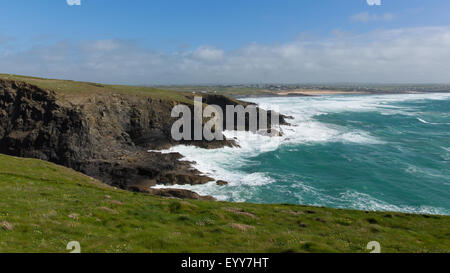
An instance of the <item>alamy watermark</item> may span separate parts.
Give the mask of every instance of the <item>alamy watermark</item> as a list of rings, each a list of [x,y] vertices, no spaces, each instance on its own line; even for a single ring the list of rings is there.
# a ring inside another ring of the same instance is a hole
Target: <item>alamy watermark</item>
[[[66,0],[67,5],[72,6],[81,6],[81,0]]]
[[[72,241],[68,243],[66,247],[67,250],[71,250],[70,254],[71,253],[81,253],[81,246],[79,242],[77,241]]]
[[[381,0],[367,0],[367,4],[370,6],[381,6],[382,4]]]
[[[377,241],[372,241],[368,243],[366,247],[367,250],[371,250],[370,254],[371,253],[381,253],[381,244]]]
[[[67,250],[70,250],[70,253],[74,253],[77,254],[81,253],[81,246],[79,242],[77,241],[72,241],[68,243],[66,247]],[[376,254],[381,253],[381,244],[377,241],[372,241],[367,244],[366,249],[372,251],[369,253],[374,253]]]

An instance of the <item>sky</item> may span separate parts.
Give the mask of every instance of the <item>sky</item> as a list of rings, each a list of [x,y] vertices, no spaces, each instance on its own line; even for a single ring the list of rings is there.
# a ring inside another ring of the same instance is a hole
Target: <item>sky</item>
[[[7,73],[108,83],[146,85],[177,84],[286,83],[329,83],[346,82],[377,83],[450,83],[450,0],[444,0],[190,0],[0,0],[0,73]]]

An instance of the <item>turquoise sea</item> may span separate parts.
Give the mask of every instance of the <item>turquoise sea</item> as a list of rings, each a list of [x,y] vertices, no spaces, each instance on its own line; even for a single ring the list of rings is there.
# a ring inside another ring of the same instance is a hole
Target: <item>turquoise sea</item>
[[[240,202],[271,203],[288,203],[367,210],[400,211],[404,212],[442,214],[450,215],[450,93],[430,93],[425,94],[371,95],[341,95],[317,97],[297,97],[248,99],[264,108],[275,106],[284,114],[293,116],[292,126],[283,126],[284,137],[278,138],[262,137],[243,132],[236,133],[226,132],[228,137],[236,137],[241,147],[211,150],[182,146],[175,147],[170,150],[182,153],[187,160],[195,161],[197,169],[217,179],[222,179],[230,182],[229,186],[218,186],[212,183],[206,185],[182,187],[204,194],[212,195],[221,200]]]

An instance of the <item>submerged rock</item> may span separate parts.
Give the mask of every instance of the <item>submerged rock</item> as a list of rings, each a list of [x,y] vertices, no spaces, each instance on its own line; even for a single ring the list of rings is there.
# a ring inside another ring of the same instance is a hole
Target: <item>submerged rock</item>
[[[221,180],[218,180],[216,183],[216,184],[222,186],[230,184],[229,183],[225,181]]]
[[[259,135],[273,137],[279,137],[283,136],[283,132],[281,130],[279,131],[275,129],[269,129],[267,130],[260,130],[257,132]]]

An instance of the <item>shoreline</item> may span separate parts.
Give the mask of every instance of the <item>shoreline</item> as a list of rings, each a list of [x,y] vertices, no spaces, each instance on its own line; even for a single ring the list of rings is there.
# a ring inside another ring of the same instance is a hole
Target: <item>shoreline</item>
[[[293,96],[297,95],[304,96],[315,96],[334,95],[351,95],[366,94],[370,94],[370,92],[358,91],[348,91],[328,90],[310,90],[304,89],[306,90],[296,90],[279,92],[275,93],[279,96]]]
[[[228,95],[236,99],[255,98],[274,97],[278,98],[289,97],[317,97],[322,96],[345,95],[390,95],[413,94],[422,94],[445,93],[450,93],[450,91],[431,91],[427,92],[411,91],[394,92],[382,91],[372,92],[374,91],[349,91],[327,90],[307,90],[303,91],[293,91],[264,93],[244,95]]]

